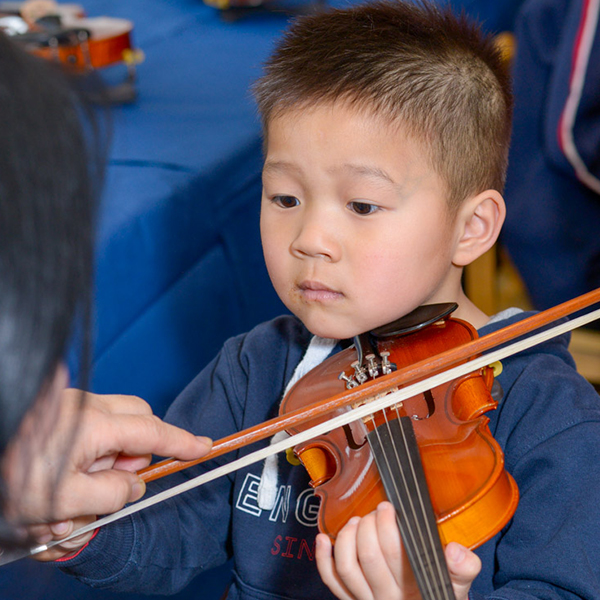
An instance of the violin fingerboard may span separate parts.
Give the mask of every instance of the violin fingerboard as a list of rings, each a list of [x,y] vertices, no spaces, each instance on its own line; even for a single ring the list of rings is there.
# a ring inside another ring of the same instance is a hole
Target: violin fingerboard
[[[401,417],[386,422],[367,434],[368,439],[388,498],[395,508],[402,541],[423,600],[454,600],[455,598],[442,547],[417,444],[410,417]]]

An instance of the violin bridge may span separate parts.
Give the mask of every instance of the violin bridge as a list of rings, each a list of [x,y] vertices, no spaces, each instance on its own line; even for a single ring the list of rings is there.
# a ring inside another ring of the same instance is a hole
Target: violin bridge
[[[400,401],[391,405],[384,410],[388,411],[398,412],[403,408],[404,404],[404,401]],[[399,391],[399,387],[396,387],[392,389],[383,394],[381,394],[377,397],[382,397],[398,391]]]
[[[392,393],[396,392],[400,389],[397,386],[383,393],[380,393],[374,396],[356,403],[352,404],[352,409],[368,404],[369,402],[377,400]],[[387,411],[392,412],[399,412],[403,408],[404,402],[400,401],[379,412],[383,413]],[[365,416],[362,420],[365,424],[372,423],[376,422],[374,414]]]

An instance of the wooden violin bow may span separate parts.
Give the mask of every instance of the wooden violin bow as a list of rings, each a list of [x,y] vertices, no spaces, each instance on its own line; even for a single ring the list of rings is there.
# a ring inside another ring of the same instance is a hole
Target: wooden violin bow
[[[306,408],[297,410],[262,423],[216,441],[208,454],[200,459],[189,461],[181,461],[174,459],[165,459],[139,471],[139,475],[146,483],[212,459],[271,436],[279,432],[308,422],[339,409],[378,395],[388,393],[398,387],[407,385],[437,374],[462,363],[476,356],[520,337],[556,321],[600,302],[600,288],[517,322],[477,339],[364,384],[358,388],[344,392]]]
[[[209,455],[194,461],[181,461],[168,459],[138,472],[145,481],[150,481],[211,459],[270,436],[291,426],[309,422],[316,417],[372,396],[379,396],[378,398],[295,435],[254,452],[138,502],[76,530],[65,538],[32,548],[0,554],[0,566],[42,552],[50,548],[192,489],[285,450],[334,428],[364,417],[467,373],[471,372],[551,338],[600,318],[599,309],[537,334],[466,362],[470,358],[549,324],[600,302],[600,288],[468,343],[365,384],[359,388],[338,395],[305,410],[293,412],[216,441]],[[389,391],[401,385],[407,386],[397,391]]]

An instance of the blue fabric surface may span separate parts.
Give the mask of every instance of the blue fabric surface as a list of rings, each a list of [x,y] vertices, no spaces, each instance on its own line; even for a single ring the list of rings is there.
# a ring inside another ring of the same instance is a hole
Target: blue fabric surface
[[[107,14],[134,20],[134,45],[144,51],[146,59],[138,68],[139,101],[114,110],[114,133],[98,242],[96,349],[92,389],[102,392],[142,394],[161,414],[168,403],[218,349],[223,340],[283,310],[271,289],[262,260],[258,230],[260,191],[260,129],[248,90],[287,19],[274,16],[245,19],[234,24],[224,23],[216,11],[197,2],[113,2],[90,0],[84,4],[90,14]],[[198,270],[203,296],[177,294],[190,270]],[[221,261],[210,268],[206,257],[219,253]]]
[[[134,21],[133,41],[145,54],[145,61],[137,67],[137,102],[113,109],[112,143],[100,217],[97,250],[96,330],[92,388],[101,393],[130,393],[144,397],[160,415],[175,396],[216,353],[226,338],[284,311],[270,285],[263,262],[258,230],[261,154],[260,129],[248,90],[287,19],[282,16],[266,16],[225,24],[217,11],[194,0],[83,0],[88,15],[122,17]],[[0,599],[5,600],[46,600],[141,599],[147,596],[118,594],[90,589],[59,572],[54,566],[24,561],[0,569]],[[229,577],[227,567],[203,576],[175,598],[219,598]],[[108,82],[116,81],[123,73],[118,67],[103,73]]]
[[[600,237],[597,232],[600,219],[600,197],[598,184],[600,173],[600,87],[599,83],[600,31],[597,20],[590,18],[586,9],[590,4],[582,0],[527,0],[518,16],[515,27],[517,51],[514,67],[515,117],[505,196],[507,204],[507,216],[502,239],[522,277],[535,307],[543,310],[600,286]],[[581,178],[568,158],[561,140],[562,125],[575,78],[575,55],[588,52],[586,67],[580,75],[581,94],[574,106],[576,110],[572,131],[573,142],[583,164],[596,179],[595,187]],[[588,51],[581,42],[581,27],[591,22]]]

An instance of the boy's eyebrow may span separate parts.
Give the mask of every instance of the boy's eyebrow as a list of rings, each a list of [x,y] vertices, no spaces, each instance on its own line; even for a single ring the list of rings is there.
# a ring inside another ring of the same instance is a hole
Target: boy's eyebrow
[[[342,166],[342,169],[361,176],[365,176],[382,180],[395,185],[397,184],[392,177],[384,170],[378,167],[366,165],[347,163]],[[284,161],[266,161],[263,166],[263,173],[273,173],[292,172],[299,175],[302,171],[300,167],[292,163]]]
[[[378,167],[366,165],[348,163],[344,165],[344,169],[352,172],[358,175],[384,180],[389,183],[396,185],[396,183],[392,177],[384,170]]]
[[[276,173],[293,172],[296,174],[300,174],[302,170],[298,166],[292,163],[284,161],[271,161],[267,160],[264,164],[262,169],[263,173]]]

